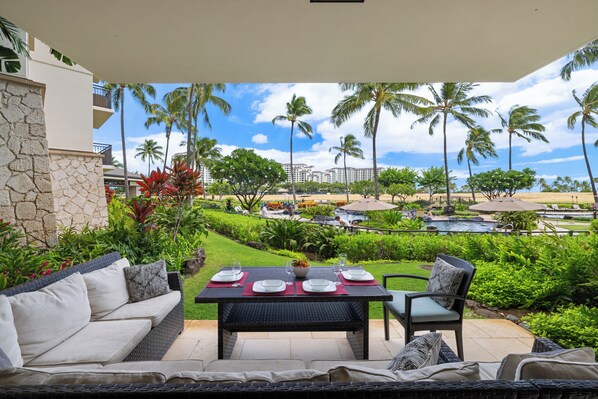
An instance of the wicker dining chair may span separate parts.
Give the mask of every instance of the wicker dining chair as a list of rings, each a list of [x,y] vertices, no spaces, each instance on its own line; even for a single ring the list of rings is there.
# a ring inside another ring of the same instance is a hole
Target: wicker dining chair
[[[389,341],[389,311],[405,329],[405,345],[412,339],[414,332],[425,330],[433,331],[440,330],[451,330],[455,331],[457,350],[459,358],[464,359],[462,334],[463,314],[467,294],[476,270],[472,264],[462,259],[446,255],[439,255],[438,257],[453,266],[464,270],[463,278],[455,295],[450,295],[439,292],[415,292],[388,290],[393,296],[393,301],[383,303],[383,308],[385,339]],[[401,274],[388,274],[383,276],[383,286],[387,288],[387,280],[395,278],[411,278],[425,280],[430,280],[426,277]],[[437,303],[433,298],[454,298],[453,306],[448,309]]]

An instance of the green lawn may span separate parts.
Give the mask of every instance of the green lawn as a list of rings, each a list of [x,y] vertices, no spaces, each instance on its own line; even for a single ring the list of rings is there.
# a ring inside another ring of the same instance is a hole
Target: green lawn
[[[211,320],[217,318],[217,306],[213,304],[194,304],[194,297],[200,292],[210,279],[221,267],[229,265],[234,261],[240,261],[244,268],[255,266],[282,266],[288,258],[251,248],[210,231],[209,235],[202,244],[205,250],[207,257],[204,267],[195,275],[184,280],[185,310],[185,319]],[[405,262],[394,264],[368,264],[363,267],[373,274],[377,280],[381,283],[383,274],[397,273],[412,274],[423,276],[429,276],[429,271],[418,267],[421,262]],[[420,291],[425,289],[426,282],[422,280],[402,279],[402,281],[395,280],[389,285],[389,289],[396,289]],[[382,306],[380,302],[370,304],[370,319],[382,319]],[[322,263],[311,263],[315,265],[322,265]]]

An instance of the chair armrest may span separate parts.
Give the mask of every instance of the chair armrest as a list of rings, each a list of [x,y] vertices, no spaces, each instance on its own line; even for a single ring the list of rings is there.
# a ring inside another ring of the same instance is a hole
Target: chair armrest
[[[547,338],[543,338],[540,337],[536,338],[533,344],[532,350],[531,352],[541,353],[542,352],[546,352],[565,349],[559,345]]]
[[[410,278],[424,280],[428,282],[429,278],[421,276],[404,274],[384,274],[383,277],[383,287],[387,288],[386,287],[386,283],[387,279],[394,278]]]

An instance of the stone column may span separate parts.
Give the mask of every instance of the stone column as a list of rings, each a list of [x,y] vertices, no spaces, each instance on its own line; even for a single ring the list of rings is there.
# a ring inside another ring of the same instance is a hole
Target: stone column
[[[50,179],[48,146],[46,138],[45,119],[43,107],[43,97],[45,85],[25,79],[0,74],[0,218],[15,224],[23,229],[29,242],[36,242],[44,246],[54,245],[56,238],[56,223],[52,190]]]

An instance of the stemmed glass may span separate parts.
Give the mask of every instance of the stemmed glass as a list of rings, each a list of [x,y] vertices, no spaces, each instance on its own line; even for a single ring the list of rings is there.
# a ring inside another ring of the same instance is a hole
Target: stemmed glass
[[[285,268],[284,266],[285,271],[288,275],[288,276],[286,284],[288,285],[292,285],[292,282],[290,281],[291,277],[291,275],[293,272],[293,265],[291,260],[290,260],[285,263]]]
[[[333,271],[336,276],[337,280],[337,282],[335,282],[335,285],[342,285],[339,276],[341,274],[342,270],[342,268],[340,264],[337,264],[333,265]]]

